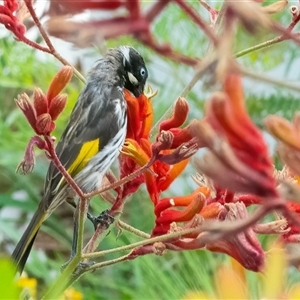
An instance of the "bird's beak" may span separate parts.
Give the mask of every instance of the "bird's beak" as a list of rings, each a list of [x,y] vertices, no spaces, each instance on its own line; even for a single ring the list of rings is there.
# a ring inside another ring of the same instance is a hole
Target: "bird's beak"
[[[143,94],[144,89],[143,86],[139,85],[140,86],[135,87],[133,93],[135,97],[139,97],[142,93]]]

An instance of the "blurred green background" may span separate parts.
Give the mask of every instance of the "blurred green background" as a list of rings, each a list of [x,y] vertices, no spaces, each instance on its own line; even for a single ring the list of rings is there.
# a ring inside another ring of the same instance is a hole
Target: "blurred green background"
[[[16,167],[21,160],[28,141],[33,133],[21,112],[16,107],[14,100],[19,93],[25,92],[30,95],[36,86],[45,92],[52,78],[61,66],[53,57],[41,54],[14,40],[10,35],[4,34],[0,41],[0,225],[0,253],[10,253],[20,237],[37,206],[43,189],[43,184],[48,162],[43,153],[37,149],[37,162],[33,172],[25,176],[15,173]],[[84,276],[75,284],[75,288],[82,292],[85,299],[180,299],[189,290],[202,290],[214,295],[213,275],[221,263],[229,263],[228,256],[200,251],[174,253],[169,252],[162,257],[148,256],[131,261],[114,265]],[[27,275],[39,279],[39,288],[42,290],[54,280],[60,271],[60,267],[69,257],[71,244],[72,224],[72,209],[63,204],[43,225],[36,242],[36,246],[26,266]],[[145,58],[150,73],[149,84],[160,93],[153,100],[156,122],[174,101],[193,76],[193,69],[173,62],[158,55],[129,37],[124,37],[106,42],[108,47],[124,44],[129,44],[137,48]],[[153,31],[159,42],[171,44],[174,49],[187,55],[203,57],[208,49],[208,41],[196,25],[175,5],[171,4],[156,20],[153,26]],[[276,114],[291,119],[296,111],[300,108],[299,95],[277,87],[245,79],[245,90],[249,112],[256,124],[261,127],[264,118],[269,114]],[[300,80],[298,48],[291,42],[284,43],[253,53],[239,59],[241,64],[256,72],[264,72],[270,76],[287,80]],[[153,226],[153,208],[143,187],[126,205],[121,220],[149,233]],[[208,87],[200,81],[187,97],[191,107],[190,119],[202,117],[205,102],[214,88]],[[83,51],[84,55],[77,56],[77,50],[61,41],[56,41],[57,46],[69,48],[65,51],[83,72],[100,56],[97,47]],[[71,110],[83,85],[74,77],[66,90],[69,96],[68,106],[59,119],[55,135],[59,137],[65,125]],[[254,37],[240,30],[235,41],[235,50],[239,51],[273,37],[270,33],[262,32]],[[182,195],[190,193],[194,186],[190,177],[195,171],[191,165],[182,178],[175,182],[166,195]],[[101,249],[108,249],[137,241],[136,237],[124,232],[117,238],[117,231],[114,227],[101,244]],[[100,212],[108,206],[96,197],[91,205],[94,212]],[[290,21],[288,11],[275,16],[285,25]],[[250,280],[253,275],[249,271],[247,274],[254,296],[260,287]],[[299,280],[299,274],[291,270],[289,283]],[[266,133],[266,138],[270,146],[270,151],[274,154],[274,142]],[[264,246],[275,237],[261,237]],[[196,8],[202,11],[208,21],[208,16],[199,3],[195,3]],[[87,238],[93,230],[91,225],[87,224]]]

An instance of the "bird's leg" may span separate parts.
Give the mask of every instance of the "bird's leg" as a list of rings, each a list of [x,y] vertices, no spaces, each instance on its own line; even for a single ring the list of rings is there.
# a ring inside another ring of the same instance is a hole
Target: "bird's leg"
[[[107,229],[114,221],[116,219],[111,215],[109,214],[109,210],[104,210],[104,211],[100,213],[98,217],[97,217],[90,215],[91,218],[93,218],[92,222],[94,225],[95,230],[97,229],[98,225],[100,225],[105,228]]]
[[[96,217],[89,213],[87,213],[87,218],[93,223],[95,230],[97,229],[98,225],[100,225],[105,228],[107,229],[114,221],[114,217],[109,214],[107,209],[106,211],[101,212],[98,217]],[[74,257],[76,255],[78,238],[78,224],[76,214],[77,211],[75,210],[74,220],[73,235],[71,252],[69,260],[61,267],[63,271],[66,267]],[[94,264],[94,262],[81,262],[77,267],[74,274],[80,273],[82,270]],[[70,205],[76,209],[77,205],[73,199],[67,200],[67,201]]]
[[[74,198],[67,198],[66,200],[68,204],[70,204],[75,210],[77,206],[74,200]],[[87,215],[87,219],[91,221],[93,224],[96,229],[95,224],[95,219],[98,218],[94,216],[88,212]]]

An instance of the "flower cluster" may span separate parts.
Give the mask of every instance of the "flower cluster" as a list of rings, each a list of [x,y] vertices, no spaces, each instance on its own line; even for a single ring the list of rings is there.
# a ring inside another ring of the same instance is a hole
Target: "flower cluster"
[[[182,150],[182,147],[191,141],[191,137],[188,133],[188,128],[179,128],[186,120],[188,112],[188,105],[185,99],[179,98],[176,102],[174,108],[174,114],[170,119],[165,121],[160,124],[160,132],[157,138],[156,142],[152,143],[150,139],[150,130],[152,126],[153,118],[153,110],[151,100],[154,94],[147,96],[143,94],[138,98],[133,97],[130,93],[126,91],[125,98],[128,104],[128,125],[127,138],[122,150],[121,161],[121,176],[124,177],[130,174],[138,168],[149,164],[149,169],[145,172],[144,176],[140,176],[125,185],[124,190],[124,196],[132,193],[145,181],[150,198],[154,204],[158,203],[160,193],[166,190],[177,177],[181,174],[188,162],[188,157],[194,153],[196,148],[194,142],[194,147],[187,147]],[[180,116],[179,120],[176,116]]]
[[[18,1],[14,0],[4,0],[2,5],[0,5],[0,23],[1,23],[9,30],[14,33],[15,36],[20,40],[22,40],[24,35],[26,31],[26,28],[14,14],[18,9],[19,8]]]
[[[17,170],[19,170],[25,174],[31,171],[34,166],[34,157],[33,146],[35,145],[41,149],[47,150],[47,143],[38,136],[46,136],[50,137],[51,132],[55,129],[55,124],[54,122],[65,108],[67,101],[67,94],[60,94],[60,93],[71,79],[73,74],[73,68],[65,65],[56,75],[51,82],[46,94],[43,93],[41,89],[35,88],[33,95],[33,101],[30,100],[29,96],[25,93],[18,95],[18,99],[15,99],[17,105],[22,111],[31,126],[37,135],[37,136],[32,137],[27,147],[23,161],[19,165]]]
[[[285,235],[292,229],[285,219],[263,224],[257,224],[257,220],[249,223],[244,223],[251,219],[246,207],[253,205],[275,204],[279,196],[272,161],[262,134],[252,122],[245,109],[241,80],[240,76],[231,74],[225,78],[223,90],[214,94],[207,103],[205,120],[194,120],[182,127],[187,118],[189,108],[185,99],[179,98],[175,104],[172,116],[159,124],[159,133],[155,142],[151,143],[149,134],[153,118],[152,114],[151,97],[142,96],[137,99],[126,93],[129,119],[128,137],[123,148],[121,160],[123,177],[132,172],[139,166],[149,165],[148,171],[131,182],[127,183],[127,187],[130,191],[130,184],[136,190],[144,180],[154,206],[155,220],[152,236],[157,236],[180,230],[199,227],[199,232],[171,239],[164,243],[164,248],[177,251],[201,249],[205,248],[209,250],[228,254],[249,270],[260,271],[264,268],[265,255],[256,234],[261,233],[275,233]],[[189,157],[203,146],[208,150],[204,156],[195,163],[197,171],[202,174],[194,177],[199,186],[191,195],[161,198],[160,193],[166,190],[181,173],[188,162]],[[132,251],[132,257],[153,252],[155,248],[146,245]]]
[[[299,141],[300,133],[300,115],[298,111],[294,117],[293,122],[290,122],[281,117],[272,115],[268,116],[265,121],[265,128],[278,140],[277,151],[280,158],[285,164],[284,169],[278,174],[281,184],[283,197],[285,197],[289,200],[287,203],[288,210],[294,213],[299,219],[300,215],[300,190],[299,186],[300,170],[300,145]],[[295,224],[289,220],[286,227],[288,232],[283,235],[283,241],[290,243],[299,243],[300,239],[300,230],[299,225]]]

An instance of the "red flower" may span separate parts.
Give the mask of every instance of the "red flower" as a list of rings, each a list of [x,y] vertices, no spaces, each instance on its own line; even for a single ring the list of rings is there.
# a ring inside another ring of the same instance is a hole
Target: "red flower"
[[[212,178],[217,185],[232,191],[251,193],[266,198],[271,198],[279,196],[276,190],[276,182],[273,175],[273,165],[269,155],[267,146],[260,131],[253,123],[247,113],[244,104],[243,94],[241,80],[240,76],[229,74],[225,80],[224,85],[223,92],[218,92],[214,94],[208,103],[206,111],[206,123],[198,123],[198,132],[193,132],[198,138],[203,143],[210,149],[204,160],[198,161],[197,164],[199,171]]]
[[[0,23],[1,23],[9,30],[13,32],[18,39],[22,40],[23,37],[26,31],[26,27],[22,24],[14,14],[19,7],[18,2],[14,0],[5,0],[3,1],[3,5],[0,5]]]
[[[67,94],[59,94],[71,79],[73,72],[73,67],[65,66],[58,72],[52,81],[48,90],[47,95],[44,94],[41,89],[35,88],[33,95],[33,100],[32,102],[26,93],[19,95],[15,101],[17,105],[22,111],[33,129],[37,135],[45,136],[49,137],[51,132],[55,129],[55,124],[54,122],[66,106],[67,98]],[[47,151],[49,150],[48,145],[40,136],[35,136],[30,139],[26,149],[24,158],[17,168],[17,170],[24,174],[31,172],[35,164],[34,151],[34,146]]]
[[[71,79],[73,72],[73,67],[65,66],[57,73],[55,77],[52,81],[46,96],[39,88],[35,88],[33,95],[33,101],[31,102],[27,94],[24,93],[18,96],[18,97],[15,101],[18,106],[23,112],[31,126],[33,128],[37,135],[48,135],[54,130],[55,126],[54,122],[66,106],[67,98],[66,94],[58,95],[61,91]]]

